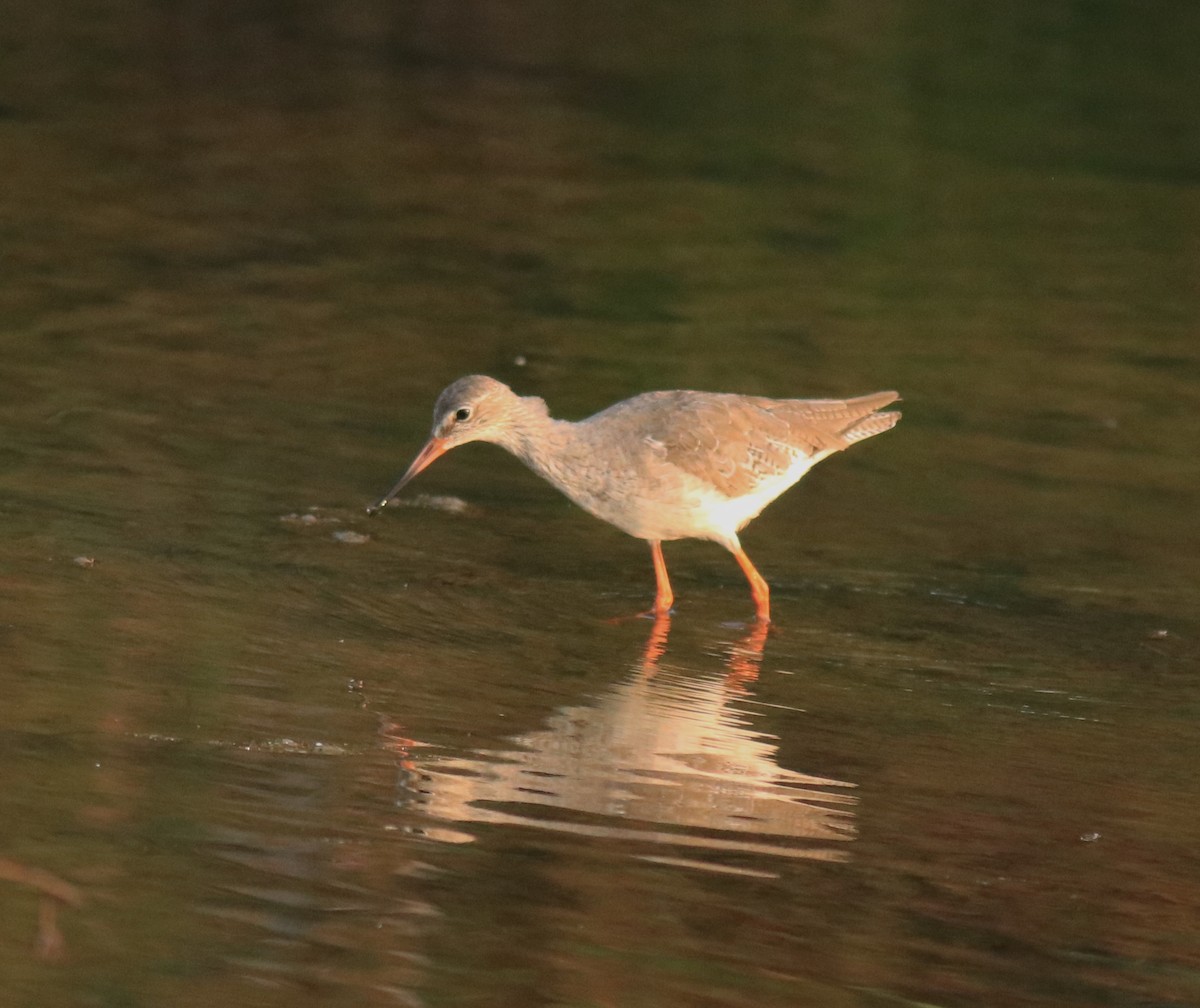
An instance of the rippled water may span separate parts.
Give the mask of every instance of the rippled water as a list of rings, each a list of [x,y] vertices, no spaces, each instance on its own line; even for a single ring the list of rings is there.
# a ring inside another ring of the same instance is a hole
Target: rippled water
[[[0,979],[9,1005],[233,1005],[1192,1005],[1200,1003],[1197,777],[1200,425],[1197,16],[1187,4],[829,5],[767,8],[387,5],[356,0],[333,5],[15,6],[0,33],[4,376],[0,509],[6,531],[0,582],[0,810]],[[771,583],[774,624],[763,634],[736,563],[712,543],[666,544],[678,605],[670,622],[640,619],[654,586],[646,547],[589,518],[489,445],[460,448],[422,474],[402,507],[364,515],[421,445],[439,388],[469,372],[493,373],[572,419],[651,387],[827,397],[899,387],[906,417],[895,430],[824,463],[745,531],[745,547]]]

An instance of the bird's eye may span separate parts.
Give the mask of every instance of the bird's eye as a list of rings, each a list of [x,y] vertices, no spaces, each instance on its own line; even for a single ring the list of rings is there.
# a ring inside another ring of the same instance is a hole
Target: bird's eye
[[[455,411],[454,417],[456,421],[461,422],[467,421],[471,416],[471,409],[468,407],[462,407]]]

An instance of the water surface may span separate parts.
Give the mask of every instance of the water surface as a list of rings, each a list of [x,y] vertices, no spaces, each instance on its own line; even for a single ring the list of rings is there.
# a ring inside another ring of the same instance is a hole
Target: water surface
[[[1193,1005],[1200,1002],[1197,720],[1200,249],[1199,16],[1186,4],[842,4],[726,10],[708,5],[394,5],[351,0],[335,5],[15,5],[0,44],[0,161],[4,168],[0,508],[7,529],[0,582],[0,752],[6,772],[0,839],[0,977],[12,1005],[403,1005],[574,1006]],[[761,634],[737,565],[712,543],[667,544],[679,606],[669,625],[636,618],[654,585],[646,548],[584,515],[489,445],[461,448],[421,475],[410,506],[364,516],[421,444],[439,388],[472,371],[493,374],[573,419],[651,387],[826,397],[900,388],[906,417],[896,429],[823,464],[744,533],[745,545],[773,586],[774,625]]]

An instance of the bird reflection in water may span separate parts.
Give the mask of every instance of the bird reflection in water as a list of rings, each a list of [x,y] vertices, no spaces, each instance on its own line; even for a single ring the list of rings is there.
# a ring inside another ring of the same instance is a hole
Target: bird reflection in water
[[[668,653],[669,615],[656,619],[640,660],[631,675],[591,703],[560,708],[550,715],[544,728],[514,737],[510,749],[435,756],[394,736],[390,742],[404,752],[401,805],[421,816],[411,827],[445,842],[470,842],[471,833],[437,823],[483,823],[517,825],[626,842],[634,854],[645,857],[662,850],[843,860],[854,834],[854,784],[779,767],[775,737],[753,730],[751,688],[759,673],[768,627],[758,622],[742,639],[730,642],[727,660],[719,676],[676,670],[662,662]],[[702,865],[722,871],[718,862]]]

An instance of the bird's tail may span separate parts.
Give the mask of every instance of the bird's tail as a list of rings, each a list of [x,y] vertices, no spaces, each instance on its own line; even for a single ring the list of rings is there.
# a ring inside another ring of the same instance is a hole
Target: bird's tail
[[[848,444],[856,442],[886,431],[892,428],[902,418],[902,413],[898,411],[885,411],[871,414],[842,431],[842,436]]]
[[[902,418],[902,413],[898,411],[880,411],[880,407],[884,406],[899,399],[898,393],[890,391],[862,397],[857,400],[849,400],[848,406],[861,406],[864,414],[841,431],[840,435],[847,445],[860,441],[891,429]]]

